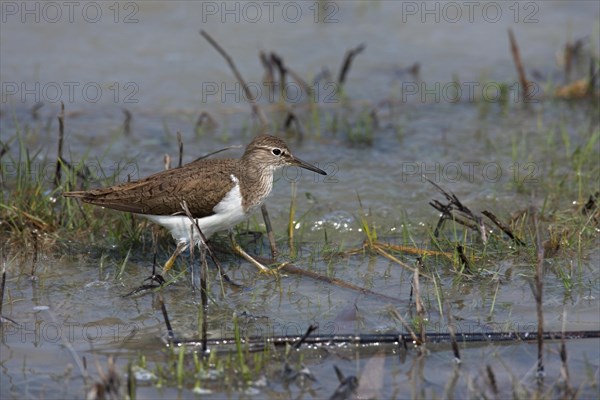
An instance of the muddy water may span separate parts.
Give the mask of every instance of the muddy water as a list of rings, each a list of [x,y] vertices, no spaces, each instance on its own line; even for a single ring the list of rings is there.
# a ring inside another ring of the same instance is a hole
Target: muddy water
[[[362,244],[359,218],[368,210],[381,238],[396,243],[428,244],[427,230],[437,222],[437,213],[426,203],[440,196],[421,178],[421,173],[452,191],[474,209],[492,209],[502,217],[531,205],[543,207],[551,179],[559,179],[572,168],[565,147],[566,137],[571,151],[588,142],[594,121],[585,106],[553,102],[535,103],[525,110],[512,99],[506,109],[497,100],[485,105],[468,97],[481,97],[484,81],[507,81],[514,95],[516,78],[505,31],[510,27],[515,31],[529,73],[541,73],[540,92],[548,82],[562,83],[555,57],[566,41],[598,33],[598,5],[593,2],[529,2],[510,4],[490,2],[473,5],[472,19],[467,5],[461,4],[461,18],[443,2],[424,10],[421,2],[374,2],[274,3],[272,16],[258,3],[260,18],[251,5],[215,2],[145,3],[96,3],[73,10],[73,23],[66,8],[58,21],[53,9],[31,2],[32,13],[23,15],[22,3],[3,3],[0,73],[2,84],[1,138],[4,142],[15,136],[17,122],[27,146],[40,151],[38,174],[46,174],[43,159],[55,155],[58,101],[64,101],[67,111],[66,152],[73,161],[85,155],[105,173],[120,164],[115,180],[141,176],[163,169],[163,154],[177,155],[176,131],[183,132],[185,162],[228,145],[248,143],[248,107],[223,60],[196,32],[203,28],[231,53],[248,82],[257,82],[261,104],[268,104],[257,54],[261,50],[279,52],[291,68],[309,80],[327,68],[335,78],[345,51],[363,42],[367,49],[356,58],[344,89],[354,108],[345,115],[357,115],[362,108],[378,108],[381,120],[370,146],[352,144],[345,129],[332,130],[331,119],[344,116],[337,97],[331,104],[327,88],[317,94],[325,113],[318,122],[310,122],[311,114],[300,111],[306,126],[319,126],[320,136],[310,132],[302,142],[289,138],[295,154],[330,171],[327,181],[304,172],[298,182],[297,239],[300,243],[298,265],[399,299],[383,299],[294,275],[277,280],[256,274],[254,268],[225,255],[229,275],[245,289],[219,288],[217,276],[211,275],[210,337],[233,336],[232,315],[246,313],[241,326],[248,334],[302,334],[311,323],[319,323],[319,333],[390,333],[402,329],[389,313],[389,304],[405,313],[413,274],[382,258],[365,255],[324,259],[324,239],[344,249]],[[19,324],[2,326],[1,364],[1,397],[82,397],[84,356],[88,373],[97,378],[95,360],[105,367],[106,354],[116,354],[119,369],[144,354],[152,366],[164,360],[162,341],[166,332],[162,316],[152,295],[133,299],[121,297],[150,273],[152,261],[145,250],[134,249],[121,279],[115,278],[128,250],[101,238],[95,243],[66,243],[64,255],[41,251],[35,281],[18,271],[28,271],[28,261],[7,260],[8,282],[2,313]],[[449,348],[433,346],[427,359],[400,358],[395,348],[369,351],[341,350],[324,356],[305,353],[305,363],[317,377],[314,397],[329,397],[338,386],[332,364],[340,366],[346,375],[365,376],[360,386],[366,388],[367,370],[382,371],[373,377],[375,397],[442,396],[452,375],[453,356]],[[535,330],[535,305],[529,284],[530,267],[517,257],[506,260],[489,279],[456,283],[452,272],[440,270],[441,285],[462,331],[493,329]],[[598,251],[589,251],[572,267],[583,272],[573,291],[568,293],[553,273],[546,276],[545,329],[561,330],[563,307],[567,310],[567,330],[598,330]],[[511,374],[530,384],[537,355],[534,345],[472,346],[466,349],[456,395],[466,393],[469,379],[483,379],[480,371],[491,362],[500,383],[509,388]],[[175,331],[184,338],[198,334],[198,298],[185,276],[162,292]],[[598,341],[570,342],[569,356],[573,385],[584,384],[583,395],[594,394],[584,371],[598,371]],[[268,205],[278,237],[284,237],[294,171],[281,171]],[[168,384],[157,390],[151,381],[139,385],[140,396],[194,397],[188,389],[181,391]],[[445,323],[438,315],[433,284],[424,287],[431,332],[445,331]],[[272,374],[267,388],[257,387],[259,395],[299,394]],[[194,133],[194,124],[201,111],[209,111],[219,124],[214,132]],[[549,345],[547,374],[554,379],[560,373],[556,345]],[[576,183],[568,183],[559,203],[566,207],[578,200]],[[122,134],[123,107],[133,114],[131,137]],[[455,80],[462,82],[459,99],[442,90]],[[214,392],[243,398],[245,388],[221,388]],[[404,70],[417,61],[421,65],[419,81]],[[266,245],[244,242],[247,250],[266,254]],[[392,112],[377,104],[390,98],[398,105]],[[30,109],[38,101],[45,103],[33,120]],[[596,190],[588,177],[583,194]],[[229,155],[236,158],[242,150],[229,150]],[[257,215],[249,226],[262,223]],[[597,52],[598,42],[586,44]],[[96,4],[103,13],[94,17]]]

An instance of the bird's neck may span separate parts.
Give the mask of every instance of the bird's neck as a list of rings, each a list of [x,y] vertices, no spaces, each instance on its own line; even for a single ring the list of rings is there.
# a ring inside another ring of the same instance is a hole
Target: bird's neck
[[[273,166],[254,162],[249,162],[249,160],[242,158],[239,163],[238,178],[239,180],[240,190],[243,200],[242,205],[246,213],[251,212],[262,204],[272,190],[274,169]]]

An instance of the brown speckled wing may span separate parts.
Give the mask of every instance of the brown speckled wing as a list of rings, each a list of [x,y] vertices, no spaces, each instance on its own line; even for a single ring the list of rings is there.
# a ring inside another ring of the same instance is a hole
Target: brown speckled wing
[[[183,167],[160,172],[138,181],[124,183],[101,189],[86,191],[63,193],[67,197],[76,197],[85,202],[117,210],[141,214],[162,215],[170,215],[182,212],[181,202],[186,201],[192,215],[197,218],[208,216],[214,214],[213,209],[234,185],[230,175],[235,171],[237,160],[227,159],[212,159],[208,160],[200,160],[187,164]]]

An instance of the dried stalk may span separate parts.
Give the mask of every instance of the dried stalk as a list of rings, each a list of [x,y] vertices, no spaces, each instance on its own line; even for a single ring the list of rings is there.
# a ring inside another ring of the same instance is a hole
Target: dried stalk
[[[205,31],[201,29],[200,35],[204,37],[221,55],[226,61],[232,70],[236,78],[242,87],[251,106],[253,112],[258,118],[261,124],[263,132],[267,130],[269,125],[267,118],[257,103],[252,93],[234,63],[233,60],[225,50]]]

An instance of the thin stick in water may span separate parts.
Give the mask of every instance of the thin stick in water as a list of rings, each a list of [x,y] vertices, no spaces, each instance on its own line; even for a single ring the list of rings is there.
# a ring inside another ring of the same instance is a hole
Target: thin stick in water
[[[3,303],[3,300],[5,288],[6,280],[6,267],[5,263],[3,263],[1,283],[0,284],[0,318],[2,314]]]
[[[310,335],[313,332],[318,329],[318,325],[314,324],[311,324],[308,328],[304,335],[300,338],[300,340],[296,342],[293,346],[294,349],[298,349],[306,340]]]
[[[424,319],[425,310],[421,300],[420,293],[419,270],[420,272],[421,262],[418,261],[416,264],[416,271],[413,275],[413,284],[417,316],[419,323],[419,327],[420,337],[421,343],[425,343],[426,339]]]
[[[184,146],[181,133],[180,131],[177,131],[177,138],[179,153],[178,168],[182,167],[183,159],[183,146]]]
[[[202,309],[201,332],[201,337],[202,343],[201,348],[203,353],[206,353],[208,349],[208,339],[207,335],[208,325],[208,302],[207,287],[208,265],[207,261],[206,252],[207,246],[201,244],[200,248],[201,268],[200,282],[201,288],[201,303]]]
[[[200,35],[204,37],[221,55],[226,61],[232,70],[237,80],[243,88],[246,95],[246,98],[250,104],[253,112],[258,118],[262,126],[263,130],[267,129],[269,124],[267,118],[255,100],[254,96],[235,65],[232,58],[227,53],[205,30],[200,30]]]
[[[535,273],[535,284],[533,292],[536,303],[537,317],[538,322],[537,331],[538,357],[537,364],[537,374],[539,381],[543,381],[544,371],[543,353],[544,339],[544,323],[542,303],[543,299],[543,274],[544,252],[544,248],[541,242],[541,234],[539,230],[537,213],[534,213],[533,220],[536,234],[537,252],[537,259]]]
[[[565,397],[567,398],[576,397],[573,394],[573,390],[570,384],[570,380],[567,359],[567,352],[566,345],[565,334],[567,315],[566,307],[563,307],[561,339],[560,355],[561,363],[561,375],[564,382],[565,388]]]
[[[294,241],[295,217],[296,204],[297,190],[297,185],[295,181],[291,183],[291,199],[289,212],[288,229],[288,240],[289,250],[290,256],[295,257],[296,253],[295,245]]]
[[[61,110],[58,116],[59,127],[58,148],[57,154],[55,174],[55,178],[54,182],[56,187],[60,186],[62,170],[61,171],[63,158],[62,158],[64,138],[64,118],[65,116],[64,109],[65,111],[64,102],[61,102]]]
[[[132,114],[128,109],[122,109],[123,113],[125,117],[123,125],[123,131],[125,135],[129,135],[131,134],[131,130]]]
[[[519,77],[520,82],[522,89],[523,94],[523,98],[526,102],[530,97],[529,86],[529,82],[527,81],[519,50],[519,48],[514,35],[512,29],[509,29],[508,32],[510,44],[511,51],[513,58]]]
[[[449,304],[446,304],[446,309],[448,328],[449,334],[450,332],[452,350],[455,357],[455,361],[459,364],[461,363],[461,358],[459,349],[458,344],[456,338],[456,334],[455,329],[452,318],[451,308]]]
[[[167,330],[169,340],[172,341],[175,339],[174,331],[173,330],[169,319],[166,307],[162,296],[159,292],[158,297],[158,301],[160,305],[163,316]]]
[[[511,229],[496,217],[491,211],[485,210],[481,212],[481,213],[487,217],[504,232],[508,236],[517,244],[522,246],[526,244],[514,234]]]
[[[363,51],[367,47],[364,43],[357,46],[356,48],[348,50],[345,55],[344,60],[342,64],[338,78],[338,84],[341,88],[344,84],[346,79],[354,58]]]
[[[488,380],[494,395],[498,396],[499,392],[499,391],[496,380],[495,375],[489,363],[486,367],[486,371]]]

